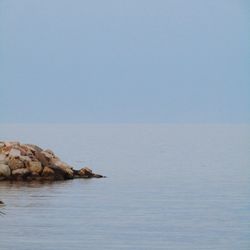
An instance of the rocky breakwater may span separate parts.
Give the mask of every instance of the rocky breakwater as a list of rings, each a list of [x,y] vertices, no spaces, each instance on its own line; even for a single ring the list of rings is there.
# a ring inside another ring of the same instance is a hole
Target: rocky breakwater
[[[19,181],[46,180],[51,181],[72,179],[77,178],[101,178],[105,176],[93,173],[92,170],[86,167],[76,171],[73,167],[62,161],[61,161],[59,157],[54,154],[54,152],[48,149],[44,150],[36,145],[28,144],[22,144],[18,142],[0,142],[0,181],[3,180]]]

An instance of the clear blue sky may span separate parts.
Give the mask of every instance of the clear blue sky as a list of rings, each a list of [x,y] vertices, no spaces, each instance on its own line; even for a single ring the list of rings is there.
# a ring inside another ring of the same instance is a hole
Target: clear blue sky
[[[248,0],[92,0],[0,0],[0,122],[70,122],[186,122],[238,123],[250,122],[250,8]]]

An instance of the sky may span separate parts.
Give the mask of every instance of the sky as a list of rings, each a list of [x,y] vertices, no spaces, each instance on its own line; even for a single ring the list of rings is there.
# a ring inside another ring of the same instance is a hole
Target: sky
[[[250,123],[250,2],[245,0],[100,0],[0,0],[0,123]]]

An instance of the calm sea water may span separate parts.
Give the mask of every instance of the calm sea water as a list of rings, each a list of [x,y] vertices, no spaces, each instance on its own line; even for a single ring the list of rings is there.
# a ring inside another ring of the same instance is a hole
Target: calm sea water
[[[78,168],[87,165],[99,173],[107,175],[107,179],[75,180],[40,185],[36,183],[18,184],[0,183],[0,197],[7,205],[0,210],[6,213],[0,217],[0,250],[94,249],[147,249],[200,250],[204,249],[223,250],[250,250],[250,125],[244,125],[0,125],[0,140],[19,140],[26,143],[34,143],[54,150],[62,159]]]

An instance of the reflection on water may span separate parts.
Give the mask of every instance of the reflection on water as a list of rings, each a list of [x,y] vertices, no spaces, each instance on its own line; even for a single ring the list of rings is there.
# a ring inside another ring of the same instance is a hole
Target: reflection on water
[[[1,203],[0,208],[0,215],[4,215],[5,214],[3,209],[3,205]]]
[[[3,207],[5,206],[4,202],[0,200],[0,216],[4,215],[5,213],[3,211]]]
[[[58,182],[0,183],[0,198],[6,205],[0,209],[5,215],[0,216],[0,250],[15,249],[19,250],[74,249],[144,249],[191,250],[195,249],[232,250],[250,250],[250,202],[249,198],[250,190],[250,158],[249,153],[250,145],[249,126],[237,125],[233,126],[197,125],[176,126],[172,125],[68,125],[33,125],[37,127],[25,125],[6,126],[0,125],[1,139],[18,140],[35,143],[42,146],[54,149],[63,160],[76,164],[76,167],[82,167],[82,159],[96,171],[108,176],[108,178],[87,180],[80,179]]]

